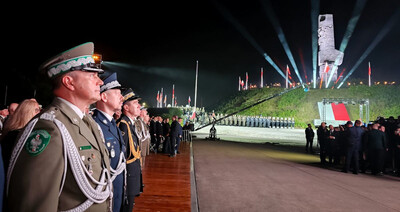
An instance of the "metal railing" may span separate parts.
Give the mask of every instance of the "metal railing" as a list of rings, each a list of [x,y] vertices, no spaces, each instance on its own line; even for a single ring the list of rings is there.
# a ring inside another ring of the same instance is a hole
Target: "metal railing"
[[[192,135],[190,130],[182,130],[182,141],[187,141],[191,142],[192,140]]]

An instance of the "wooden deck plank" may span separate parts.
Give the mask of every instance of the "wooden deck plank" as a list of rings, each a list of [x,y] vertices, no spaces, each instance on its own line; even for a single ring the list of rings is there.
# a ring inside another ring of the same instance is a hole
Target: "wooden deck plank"
[[[139,197],[135,198],[134,212],[143,211],[191,211],[191,199],[190,176],[190,143],[186,142],[182,142],[180,148],[180,154],[173,158],[171,158],[167,155],[162,153],[156,154],[152,153],[146,157],[146,163],[142,171],[143,179],[144,185],[145,183],[144,191]]]

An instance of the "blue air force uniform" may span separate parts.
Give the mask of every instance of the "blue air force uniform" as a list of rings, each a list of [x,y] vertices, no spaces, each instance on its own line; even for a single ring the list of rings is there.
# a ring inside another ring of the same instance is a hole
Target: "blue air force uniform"
[[[126,152],[126,146],[121,132],[117,126],[116,122],[112,116],[100,110],[96,109],[93,114],[93,118],[100,127],[102,131],[106,148],[108,149],[110,159],[110,163],[112,171],[112,175],[116,175],[113,181],[113,211],[120,211],[122,206],[123,200],[125,182],[124,178],[126,170],[126,164],[125,160]],[[103,80],[103,85],[99,87],[101,93],[111,89],[120,89],[121,86],[117,80],[117,75],[118,74],[114,73],[109,76]]]
[[[94,112],[93,117],[98,124],[102,130],[104,136],[105,144],[109,152],[110,160],[110,164],[112,169],[116,170],[118,167],[120,159],[122,153],[126,156],[126,146],[123,139],[122,135],[119,129],[116,125],[116,123],[114,119],[109,120],[104,113],[96,109]],[[124,177],[124,172],[122,172],[114,179],[113,184],[113,211],[120,211],[122,204],[123,199]]]

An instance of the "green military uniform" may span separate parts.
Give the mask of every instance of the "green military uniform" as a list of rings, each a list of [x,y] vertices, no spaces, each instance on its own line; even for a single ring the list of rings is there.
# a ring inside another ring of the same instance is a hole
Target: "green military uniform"
[[[47,120],[43,118],[39,118],[30,134],[29,131],[29,127],[25,128],[24,133],[29,133],[26,143],[22,146],[18,146],[19,141],[15,149],[22,148],[18,158],[15,158],[15,164],[9,175],[8,193],[9,207],[10,211],[56,211],[62,211],[72,209],[78,206],[88,200],[79,187],[71,169],[71,165],[68,164],[66,172],[64,174],[65,163],[62,134],[60,130],[52,120]],[[104,145],[100,130],[94,121],[90,116],[89,126],[67,105],[59,99],[57,97],[51,105],[44,110],[44,113],[63,123],[70,135],[79,153],[79,158],[83,163],[85,167],[77,166],[87,170],[95,180],[100,181],[103,170],[109,173],[110,167],[108,152]],[[110,204],[108,197],[99,204],[93,204],[86,211],[108,211]],[[33,140],[38,134],[43,141],[37,148],[33,148]],[[88,176],[83,176],[88,179],[93,189],[96,185],[90,180]],[[110,188],[111,184],[103,187],[102,191]],[[106,176],[105,182],[107,182],[109,176]],[[63,178],[65,174],[65,181],[63,185]],[[48,139],[44,137],[48,135]],[[70,163],[71,159],[67,161]]]
[[[105,146],[100,127],[94,121],[90,116],[86,116],[73,104],[63,99],[57,97],[44,111],[31,120],[19,135],[12,154],[8,170],[6,195],[10,211],[64,211],[68,210],[77,211],[111,211],[112,185],[110,171],[110,164],[108,152]],[[95,66],[93,57],[94,43],[85,43],[59,54],[45,62],[41,67],[51,79],[70,71],[105,72]]]

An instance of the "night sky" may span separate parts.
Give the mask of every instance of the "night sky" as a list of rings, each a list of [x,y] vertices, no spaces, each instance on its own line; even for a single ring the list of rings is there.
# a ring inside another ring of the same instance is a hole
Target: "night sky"
[[[0,104],[4,103],[5,84],[8,88],[7,103],[33,97],[35,88],[37,98],[44,103],[48,102],[50,90],[46,85],[45,76],[39,75],[38,66],[47,59],[63,51],[85,42],[91,41],[95,43],[95,52],[103,54],[104,66],[107,75],[111,72],[117,72],[120,81],[125,87],[130,87],[148,103],[154,106],[157,91],[163,87],[170,103],[173,83],[179,105],[186,104],[189,94],[193,103],[196,60],[199,60],[198,106],[212,106],[222,99],[237,92],[238,76],[245,77],[245,72],[249,72],[249,82],[259,84],[260,67],[264,67],[264,83],[283,82],[285,81],[238,30],[223,16],[218,8],[225,8],[248,32],[262,49],[283,69],[287,64],[293,70],[274,29],[265,12],[260,1],[234,1],[224,0],[212,1],[199,1],[136,1],[123,3],[99,2],[94,5],[70,2],[64,7],[56,7],[50,8],[46,5],[7,5],[7,14],[2,14],[2,35],[3,62],[0,93]],[[305,81],[304,70],[307,74],[308,82],[312,79],[311,22],[310,18],[311,0],[271,0],[271,4],[285,35],[303,81]],[[390,18],[400,6],[398,0],[368,0],[344,54],[344,60],[338,71],[351,69]],[[371,61],[373,81],[394,80],[400,82],[400,19],[353,74],[350,78],[367,79],[368,61]],[[320,14],[333,14],[336,48],[338,50],[356,0],[322,0],[320,4]],[[295,82],[299,80],[294,76]]]

